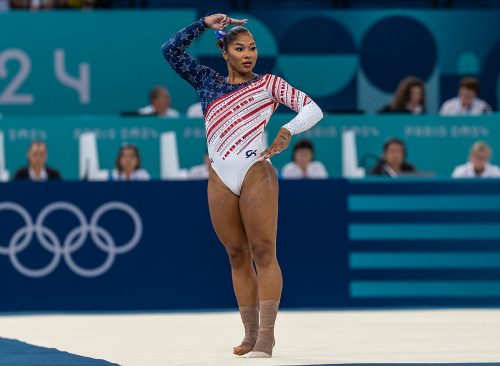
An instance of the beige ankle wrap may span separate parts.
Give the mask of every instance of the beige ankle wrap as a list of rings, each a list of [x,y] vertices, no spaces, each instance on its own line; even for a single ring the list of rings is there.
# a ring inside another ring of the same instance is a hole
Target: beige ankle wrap
[[[253,347],[257,339],[259,328],[259,309],[257,305],[253,306],[243,306],[239,307],[241,317],[244,327],[245,331],[245,335],[241,345],[247,344]]]
[[[274,327],[278,311],[279,305],[279,300],[259,300],[260,322],[257,340],[252,352],[263,352],[271,356],[274,344]]]

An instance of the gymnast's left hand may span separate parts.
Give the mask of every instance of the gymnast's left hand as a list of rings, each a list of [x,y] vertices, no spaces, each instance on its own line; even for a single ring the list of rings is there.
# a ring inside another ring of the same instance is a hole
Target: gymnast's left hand
[[[229,25],[244,25],[249,21],[246,19],[242,19],[242,20],[230,17],[225,14],[218,13],[204,17],[204,21],[208,28],[215,30],[223,30]]]
[[[275,155],[279,154],[282,151],[287,148],[290,142],[291,138],[291,133],[287,129],[282,127],[279,131],[273,143],[266,149],[260,154],[259,159],[260,160],[268,159]]]

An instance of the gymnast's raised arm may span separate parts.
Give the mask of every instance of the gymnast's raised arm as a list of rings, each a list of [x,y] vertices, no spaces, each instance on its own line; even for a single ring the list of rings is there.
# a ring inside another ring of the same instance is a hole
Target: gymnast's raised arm
[[[224,14],[216,14],[204,17],[179,31],[175,35],[162,45],[161,49],[164,57],[174,70],[184,79],[190,83],[193,87],[197,88],[203,77],[215,71],[201,64],[187,53],[186,50],[193,41],[197,38],[208,28],[216,30],[223,30],[229,25],[239,25],[246,24],[247,20],[240,20],[231,18]]]

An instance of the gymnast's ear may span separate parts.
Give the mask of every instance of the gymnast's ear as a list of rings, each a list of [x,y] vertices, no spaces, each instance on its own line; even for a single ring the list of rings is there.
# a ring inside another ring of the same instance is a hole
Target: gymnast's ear
[[[228,56],[226,50],[225,51],[224,46],[223,39],[221,38],[217,40],[217,47],[221,50],[222,54],[223,57],[226,62],[228,58]]]

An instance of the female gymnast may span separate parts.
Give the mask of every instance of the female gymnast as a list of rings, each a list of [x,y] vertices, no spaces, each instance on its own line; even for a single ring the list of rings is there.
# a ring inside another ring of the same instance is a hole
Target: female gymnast
[[[258,56],[255,40],[249,30],[241,26],[248,21],[233,19],[223,14],[214,14],[200,19],[177,33],[162,46],[162,53],[174,70],[195,88],[200,98],[204,115],[208,151],[211,162],[211,170],[208,183],[208,203],[213,226],[228,255],[231,267],[233,285],[245,331],[243,342],[232,350],[235,355],[246,355],[251,358],[271,358],[274,345],[274,326],[282,290],[282,275],[276,256],[276,243],[278,200],[278,183],[275,170],[268,159],[288,147],[291,136],[309,129],[323,117],[322,111],[306,94],[292,87],[281,78],[270,74],[258,75],[252,72]],[[187,47],[208,28],[218,31],[218,43],[228,69],[228,76],[224,77],[212,69],[202,65],[186,53]],[[290,122],[281,127],[273,143],[266,149],[263,145],[263,131],[279,103],[284,104],[298,113]],[[226,33],[222,32],[229,24],[236,26]]]

